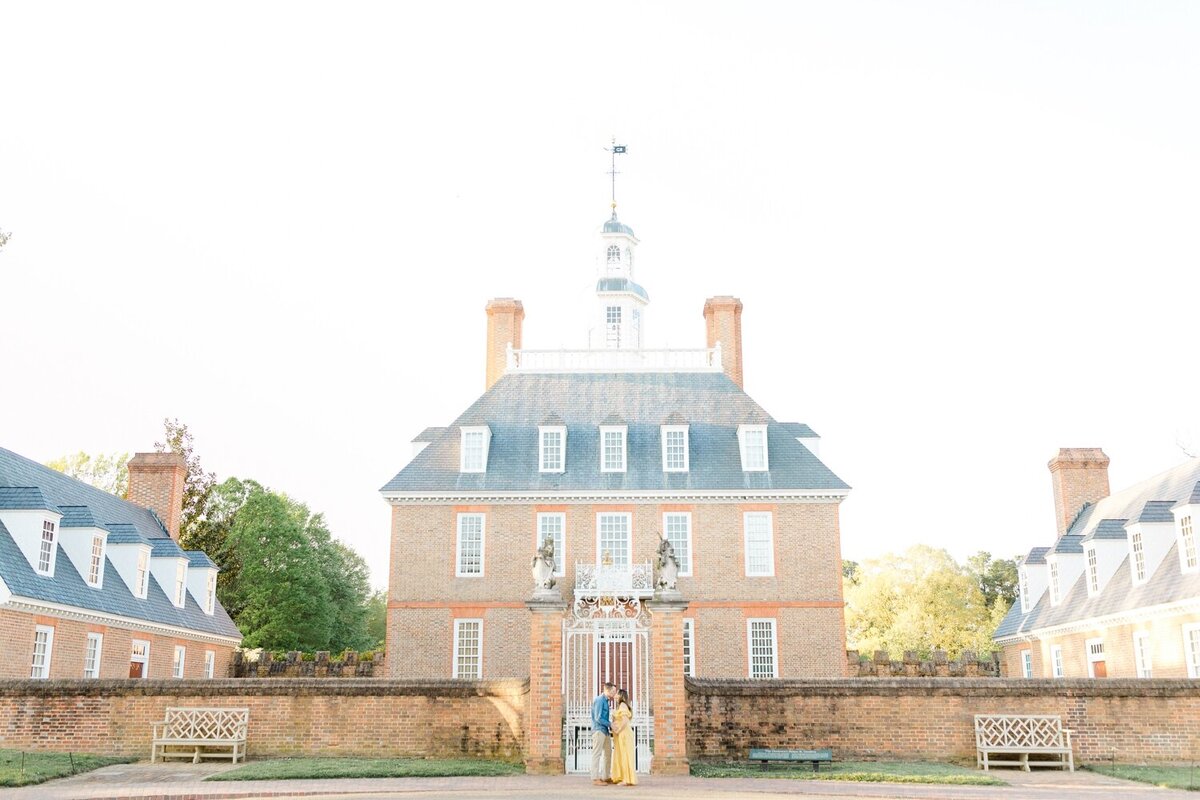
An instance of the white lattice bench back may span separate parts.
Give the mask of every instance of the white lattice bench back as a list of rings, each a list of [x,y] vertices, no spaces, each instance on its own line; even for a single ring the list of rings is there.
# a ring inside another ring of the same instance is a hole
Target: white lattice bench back
[[[163,721],[153,723],[152,762],[162,759],[188,757],[198,764],[202,758],[231,758],[234,764],[245,758],[249,716],[249,708],[168,707]]]
[[[1073,770],[1073,755],[1070,738],[1071,731],[1063,728],[1060,716],[1052,715],[974,715],[977,752],[977,765],[986,770],[993,765],[1011,765],[1020,766],[1027,772],[1031,766],[1052,766]],[[1029,762],[1029,754],[1046,754],[1060,756],[1057,760]],[[1020,754],[1020,760],[998,760],[990,758],[989,753]]]

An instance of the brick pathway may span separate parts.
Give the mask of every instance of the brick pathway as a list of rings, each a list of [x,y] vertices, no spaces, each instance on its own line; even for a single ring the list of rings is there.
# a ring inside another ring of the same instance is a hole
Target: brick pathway
[[[1011,784],[1004,787],[862,783],[776,779],[711,779],[648,777],[636,788],[596,787],[582,776],[478,778],[335,779],[288,781],[203,782],[205,776],[231,768],[227,765],[134,764],[113,766],[68,779],[17,789],[0,789],[0,800],[217,800],[239,798],[295,797],[310,800],[372,800],[376,798],[479,800],[515,800],[519,798],[588,800],[626,797],[648,800],[723,798],[730,800],[764,800],[801,797],[810,800],[856,798],[888,798],[896,800],[980,800],[985,797],[1006,800],[1197,800],[1197,794],[1112,779],[1089,772],[1074,773],[997,771],[993,774]]]

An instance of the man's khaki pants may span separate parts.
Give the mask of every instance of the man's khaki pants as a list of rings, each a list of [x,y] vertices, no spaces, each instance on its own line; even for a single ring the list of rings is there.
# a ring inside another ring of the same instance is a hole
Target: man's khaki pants
[[[591,776],[593,780],[610,780],[611,758],[610,737],[602,731],[594,731],[592,739],[591,766]]]

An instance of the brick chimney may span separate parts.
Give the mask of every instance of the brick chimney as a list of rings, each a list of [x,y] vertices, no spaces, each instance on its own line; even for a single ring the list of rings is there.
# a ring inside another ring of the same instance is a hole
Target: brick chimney
[[[719,341],[721,345],[724,372],[739,388],[743,386],[742,344],[741,329],[741,315],[743,306],[740,300],[731,296],[715,296],[706,300],[703,311],[706,325],[707,345],[711,349]]]
[[[1048,466],[1052,476],[1057,527],[1059,536],[1065,533],[1069,526],[1085,503],[1094,503],[1110,494],[1108,474],[1109,459],[1100,448],[1061,448],[1056,456],[1049,461]]]
[[[183,456],[177,453],[169,452],[137,453],[128,463],[128,487],[126,499],[154,511],[163,523],[172,539],[178,540],[181,526],[183,498],[187,467]]]
[[[486,308],[487,320],[486,389],[490,389],[505,372],[507,367],[507,348],[510,343],[513,349],[521,349],[521,334],[524,315],[522,303],[518,300],[511,298],[495,298],[488,302]]]

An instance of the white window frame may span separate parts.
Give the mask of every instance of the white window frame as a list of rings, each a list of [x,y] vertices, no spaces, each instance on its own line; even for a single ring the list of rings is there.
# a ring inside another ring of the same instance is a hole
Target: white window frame
[[[134,589],[135,597],[142,599],[146,599],[148,594],[148,589],[150,570],[150,549],[146,547],[140,547],[138,551],[137,563],[135,576],[138,584]]]
[[[1145,536],[1139,528],[1129,532],[1130,565],[1132,585],[1136,587],[1145,584],[1149,578],[1146,565],[1145,542]]]
[[[539,426],[538,451],[539,473],[565,473],[565,463],[567,432],[566,426]],[[557,467],[547,465],[547,457],[546,438],[548,434],[558,434],[559,440],[557,456],[558,463]]]
[[[1084,551],[1087,592],[1088,597],[1094,597],[1100,591],[1098,568],[1098,558],[1097,549],[1094,545],[1087,548]]]
[[[777,620],[773,618],[746,618],[746,636],[748,663],[748,677],[753,680],[775,679],[779,677],[778,637],[777,626]],[[769,624],[771,636],[771,665],[772,675],[755,675],[754,669],[753,636],[753,628],[755,623],[765,623]]]
[[[86,679],[95,679],[100,677],[102,658],[103,635],[95,632],[89,632],[86,637],[85,650],[85,656],[83,676]]]
[[[1094,666],[1096,662],[1103,661],[1106,663],[1106,674],[1107,672],[1107,661],[1103,637],[1097,637],[1095,638],[1087,639],[1085,643],[1085,653],[1087,660],[1089,678],[1095,678]],[[1099,645],[1101,649],[1098,654],[1093,652],[1093,645]]]
[[[1020,651],[1023,677],[1028,679],[1033,677],[1032,653],[1032,649],[1024,649]]]
[[[148,679],[151,655],[151,642],[148,640],[131,639],[130,663],[138,662],[143,664],[142,679]],[[135,657],[135,651],[139,645],[145,645],[145,653],[143,657]]]
[[[489,426],[461,426],[460,431],[460,473],[485,473],[488,461],[491,432]],[[467,445],[468,437],[480,436],[480,463],[468,465],[467,460],[468,450]]]
[[[555,565],[554,576],[565,576],[565,569],[566,515],[562,512],[538,512],[536,516],[537,536],[536,544],[539,549],[546,537],[544,528],[553,520],[557,520],[557,537],[553,536],[553,531],[551,537],[554,541]]]
[[[1184,658],[1189,678],[1200,678],[1200,622],[1182,626],[1182,631],[1184,651]]]
[[[695,624],[694,618],[686,617],[683,620],[683,661],[684,673],[686,676],[695,677],[696,673]]]
[[[210,569],[206,580],[205,614],[212,615],[215,611],[215,600],[217,580],[217,573]]]
[[[744,573],[746,577],[771,577],[775,574],[774,565],[773,517],[773,513],[769,511],[748,511],[743,513],[743,538],[744,560]],[[750,544],[750,537],[749,524],[751,516],[762,516],[766,518],[767,524],[766,534],[767,536],[766,543],[767,567],[766,571],[751,571]]]
[[[43,625],[36,625],[34,645],[31,661],[30,678],[37,680],[49,679],[53,655],[54,627]],[[39,663],[39,655],[38,651],[39,637],[44,637],[44,645],[41,655],[41,663]]]
[[[453,631],[452,677],[456,679],[482,680],[483,643],[482,630],[484,621],[480,618],[463,618],[454,620]],[[477,671],[476,675],[461,675],[459,671],[461,631],[465,624],[472,624],[477,625],[478,637],[477,644],[478,652],[475,666]]]
[[[215,666],[215,651],[211,650],[205,650],[204,670],[205,678],[210,679],[214,678]]]
[[[182,679],[185,673],[186,651],[186,646],[176,644],[174,647],[172,669],[172,677],[175,679]]]
[[[738,433],[742,470],[749,472],[769,471],[769,453],[768,446],[767,425],[739,425]],[[748,458],[747,437],[748,433],[761,433],[762,439],[762,465],[751,465]]]
[[[1200,544],[1197,540],[1196,524],[1191,513],[1179,515],[1179,556],[1182,573],[1190,573],[1200,570]]]
[[[100,589],[103,583],[106,542],[106,538],[102,533],[93,534],[90,554],[88,574],[85,581],[89,587]]]
[[[671,511],[662,513],[662,529],[664,538],[670,538],[670,531],[669,518],[682,519],[685,524],[684,533],[682,540],[685,550],[684,555],[686,559],[686,564],[679,564],[680,548],[674,539],[672,543],[675,549],[676,561],[679,566],[678,577],[692,577],[694,567],[694,557],[692,527],[692,512]]]
[[[1151,678],[1153,671],[1152,646],[1149,631],[1135,631],[1132,636],[1137,678]]]
[[[599,427],[600,433],[600,472],[605,473],[623,473],[627,471],[628,455],[628,448],[627,425],[603,425]],[[620,451],[621,455],[620,467],[608,467],[606,438],[608,434],[619,434],[621,443]]]
[[[1052,645],[1050,649],[1051,657],[1052,676],[1055,678],[1064,678],[1064,671],[1063,651],[1061,645]]]
[[[178,608],[184,608],[186,604],[187,562],[182,559],[177,559],[177,563],[175,583],[175,591],[173,599],[174,605]]]
[[[1047,558],[1047,567],[1049,575],[1050,592],[1051,606],[1057,606],[1061,599],[1061,590],[1057,560],[1053,558]]]
[[[54,578],[59,535],[58,526],[53,520],[43,519],[42,531],[38,540],[38,547],[37,560],[34,566],[37,574]],[[50,539],[46,538],[46,533],[50,533]],[[44,561],[46,566],[42,567]]]
[[[1025,567],[1021,567],[1018,572],[1019,584],[1019,597],[1022,613],[1028,613],[1029,609],[1029,595],[1030,591],[1027,571]]]
[[[661,430],[661,444],[663,471],[667,473],[686,473],[690,470],[689,448],[689,425],[662,425]],[[670,434],[682,434],[683,440],[683,456],[682,465],[672,466],[669,461],[668,439]]]
[[[455,577],[483,577],[485,573],[486,535],[486,514],[478,512],[457,513],[456,526]],[[479,518],[479,572],[463,572],[463,521],[468,518]]]
[[[633,562],[633,537],[632,514],[628,512],[596,512],[596,564],[603,564],[604,551],[602,543],[602,517],[619,517],[625,520],[625,562],[623,566],[630,566]],[[614,557],[613,566],[620,566]]]

